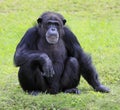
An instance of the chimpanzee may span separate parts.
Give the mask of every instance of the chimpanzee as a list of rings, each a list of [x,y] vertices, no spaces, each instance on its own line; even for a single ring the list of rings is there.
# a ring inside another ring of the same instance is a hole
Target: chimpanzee
[[[109,89],[102,85],[98,79],[98,75],[92,64],[92,62],[90,56],[85,53],[79,43],[76,37],[70,29],[66,26],[65,25],[66,21],[62,15],[58,13],[52,12],[44,12],[37,20],[38,25],[35,26],[31,28],[27,31],[18,45],[15,52],[14,59],[15,65],[20,67],[18,75],[19,81],[21,86],[23,90],[31,94],[36,94],[40,92],[44,92],[52,94],[56,94],[60,92],[70,93],[74,93],[78,94],[79,90],[76,88],[79,83],[81,74],[85,79],[96,91],[105,92],[109,92]]]

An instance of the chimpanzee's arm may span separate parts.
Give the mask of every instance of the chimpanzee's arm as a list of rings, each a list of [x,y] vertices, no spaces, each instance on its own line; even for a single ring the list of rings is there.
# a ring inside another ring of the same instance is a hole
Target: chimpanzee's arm
[[[24,65],[24,64],[29,62],[30,65],[32,62],[36,62],[42,66],[43,71],[43,75],[48,76],[46,77],[52,76],[54,75],[54,71],[53,68],[52,63],[47,54],[43,53],[38,51],[36,46],[37,46],[38,41],[38,37],[41,37],[38,35],[37,28],[38,27],[34,27],[30,29],[25,33],[25,34],[20,42],[17,47],[16,50],[14,57],[14,62],[16,66],[20,66]]]
[[[16,66],[20,66],[26,62],[26,61],[31,59],[29,58],[32,56],[34,56],[34,54],[38,54],[37,50],[35,50],[35,45],[36,43],[35,42],[37,38],[37,31],[35,27],[30,29],[25,33],[25,34],[20,42],[17,47],[16,50],[14,57],[14,62]]]
[[[91,57],[84,52],[79,43],[75,35],[66,27],[64,27],[65,35],[63,38],[66,45],[67,51],[68,49],[68,54],[73,57],[76,57],[78,59],[80,66],[80,71],[82,74],[82,75],[91,86],[97,91],[106,92],[110,92],[108,91],[110,90],[102,85],[101,84],[98,78],[98,75],[93,65],[92,64]]]

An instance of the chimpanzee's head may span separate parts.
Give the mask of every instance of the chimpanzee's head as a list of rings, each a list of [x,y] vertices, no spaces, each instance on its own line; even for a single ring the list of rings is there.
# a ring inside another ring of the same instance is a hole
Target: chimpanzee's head
[[[66,21],[63,16],[57,13],[51,12],[46,12],[44,13],[39,17],[37,21],[40,28],[40,30],[46,39],[46,41],[50,44],[56,44],[59,40],[59,38],[63,36],[64,32],[63,28],[66,22]]]

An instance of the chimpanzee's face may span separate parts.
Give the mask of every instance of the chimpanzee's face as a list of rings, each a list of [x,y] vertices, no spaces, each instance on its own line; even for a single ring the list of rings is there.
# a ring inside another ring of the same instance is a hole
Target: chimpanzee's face
[[[44,34],[45,34],[46,41],[50,44],[54,44],[58,43],[59,39],[63,33],[63,25],[64,25],[66,21],[61,19],[58,15],[51,14],[53,15],[47,15],[38,19],[38,23],[40,23],[41,27],[45,32]]]
[[[55,20],[48,20],[45,25],[46,27],[45,26],[46,30],[46,36],[45,34],[46,38],[46,41],[50,44],[56,44],[58,41],[60,36],[59,32],[60,34],[61,23],[60,25],[59,21]]]

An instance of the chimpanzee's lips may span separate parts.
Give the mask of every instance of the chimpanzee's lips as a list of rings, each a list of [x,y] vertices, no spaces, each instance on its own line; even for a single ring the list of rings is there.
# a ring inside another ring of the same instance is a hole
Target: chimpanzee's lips
[[[50,44],[56,44],[58,41],[59,37],[55,35],[50,36],[46,37],[47,42]]]
[[[56,39],[58,37],[56,36],[50,36],[50,39]]]

